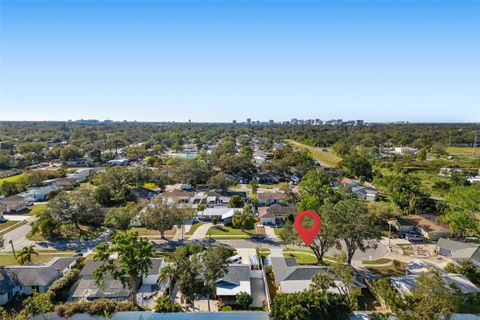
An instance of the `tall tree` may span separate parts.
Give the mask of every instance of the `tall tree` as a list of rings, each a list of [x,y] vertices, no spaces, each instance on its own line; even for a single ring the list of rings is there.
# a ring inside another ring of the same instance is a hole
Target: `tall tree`
[[[132,212],[131,208],[125,207],[121,207],[119,208],[110,208],[107,213],[105,217],[105,224],[110,227],[126,232],[130,228],[130,224],[132,219]]]
[[[207,248],[202,254],[201,257],[201,265],[202,267],[201,271],[202,275],[201,277],[204,281],[204,292],[207,296],[208,304],[209,312],[210,310],[210,300],[211,296],[215,294],[216,290],[216,284],[218,280],[224,276],[227,270],[227,260],[232,254],[232,250],[224,247],[216,246]]]
[[[94,279],[97,285],[102,286],[104,279],[107,273],[113,278],[121,281],[124,286],[128,286],[130,292],[129,299],[137,306],[136,297],[139,279],[147,273],[152,264],[151,259],[154,257],[156,249],[148,240],[140,238],[136,232],[132,232],[125,234],[115,234],[111,239],[111,243],[101,243],[95,249],[94,260],[99,261],[104,263],[94,271]],[[112,255],[118,256],[117,259],[112,258]]]
[[[186,220],[193,216],[193,212],[188,208],[183,208],[175,206],[176,205],[171,206],[161,202],[161,200],[153,202],[146,207],[141,214],[141,219],[146,227],[150,229],[158,230],[160,233],[162,238],[165,239],[165,231],[172,229],[176,224],[181,224]]]
[[[339,202],[333,206],[329,218],[335,231],[337,237],[343,240],[347,253],[347,261],[350,265],[354,254],[358,250],[364,251],[373,244],[368,243],[368,240],[377,239],[381,236],[380,231],[376,225],[374,218],[362,201],[355,199],[347,199]]]

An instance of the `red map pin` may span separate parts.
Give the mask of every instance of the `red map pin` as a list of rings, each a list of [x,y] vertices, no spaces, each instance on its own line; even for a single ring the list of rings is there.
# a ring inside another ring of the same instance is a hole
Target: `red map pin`
[[[315,211],[311,210],[307,210],[299,213],[295,218],[294,225],[297,231],[304,242],[306,246],[310,246],[315,237],[321,229],[322,221],[319,215]],[[313,227],[308,229],[303,227],[302,222],[305,216],[308,216],[312,218],[314,222]]]

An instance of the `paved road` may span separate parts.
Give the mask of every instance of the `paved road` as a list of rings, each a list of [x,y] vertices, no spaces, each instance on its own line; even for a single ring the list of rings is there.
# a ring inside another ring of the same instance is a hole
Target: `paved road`
[[[266,238],[261,239],[252,239],[230,240],[217,240],[209,239],[193,240],[184,241],[184,242],[156,240],[152,241],[158,248],[169,248],[171,249],[189,243],[196,243],[204,246],[221,245],[236,248],[260,248],[281,249],[286,247],[284,244],[278,241]],[[377,242],[370,242],[372,245],[376,243],[376,247],[367,249],[365,252],[358,251],[353,255],[353,260],[360,260],[377,259],[383,257],[388,253],[388,249],[384,244]],[[327,255],[332,256],[340,251],[336,249],[332,249],[327,252]],[[296,246],[288,246],[292,248]],[[302,249],[306,247],[298,247]]]
[[[31,226],[27,223],[4,234],[3,237],[5,241],[4,248],[0,250],[0,252],[12,252],[11,246],[8,242],[13,241],[14,246],[15,250],[20,250],[24,247],[32,245],[35,245],[35,242],[29,240],[25,237],[27,233],[31,231]]]

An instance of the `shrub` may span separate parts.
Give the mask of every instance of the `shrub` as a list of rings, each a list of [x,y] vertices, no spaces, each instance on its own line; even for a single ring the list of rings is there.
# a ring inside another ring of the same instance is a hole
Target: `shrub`
[[[163,295],[156,299],[153,307],[153,311],[156,312],[160,313],[173,312],[179,312],[183,311],[182,307],[176,301],[172,301],[167,295]]]
[[[117,312],[134,311],[138,311],[138,309],[132,302],[128,301],[117,302],[117,301],[105,299],[101,299],[91,302],[76,302],[68,303],[61,305],[57,305],[54,310],[56,314],[63,318],[67,318],[72,316],[76,314],[86,313],[92,316],[96,315],[103,316],[107,315],[111,315]]]
[[[68,272],[60,278],[55,281],[50,287],[47,291],[47,295],[52,303],[57,303],[67,301],[70,288],[79,280],[79,275],[80,271],[77,269],[73,269]]]

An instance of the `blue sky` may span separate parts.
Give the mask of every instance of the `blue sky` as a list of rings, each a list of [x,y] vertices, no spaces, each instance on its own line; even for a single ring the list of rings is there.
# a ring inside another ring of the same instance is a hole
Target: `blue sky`
[[[230,121],[234,119],[285,120],[292,118],[321,118],[364,119],[368,121],[480,122],[480,2],[476,1],[291,1],[188,1],[53,1],[0,1],[0,69],[0,119],[5,120],[60,120],[86,118],[153,121]]]

